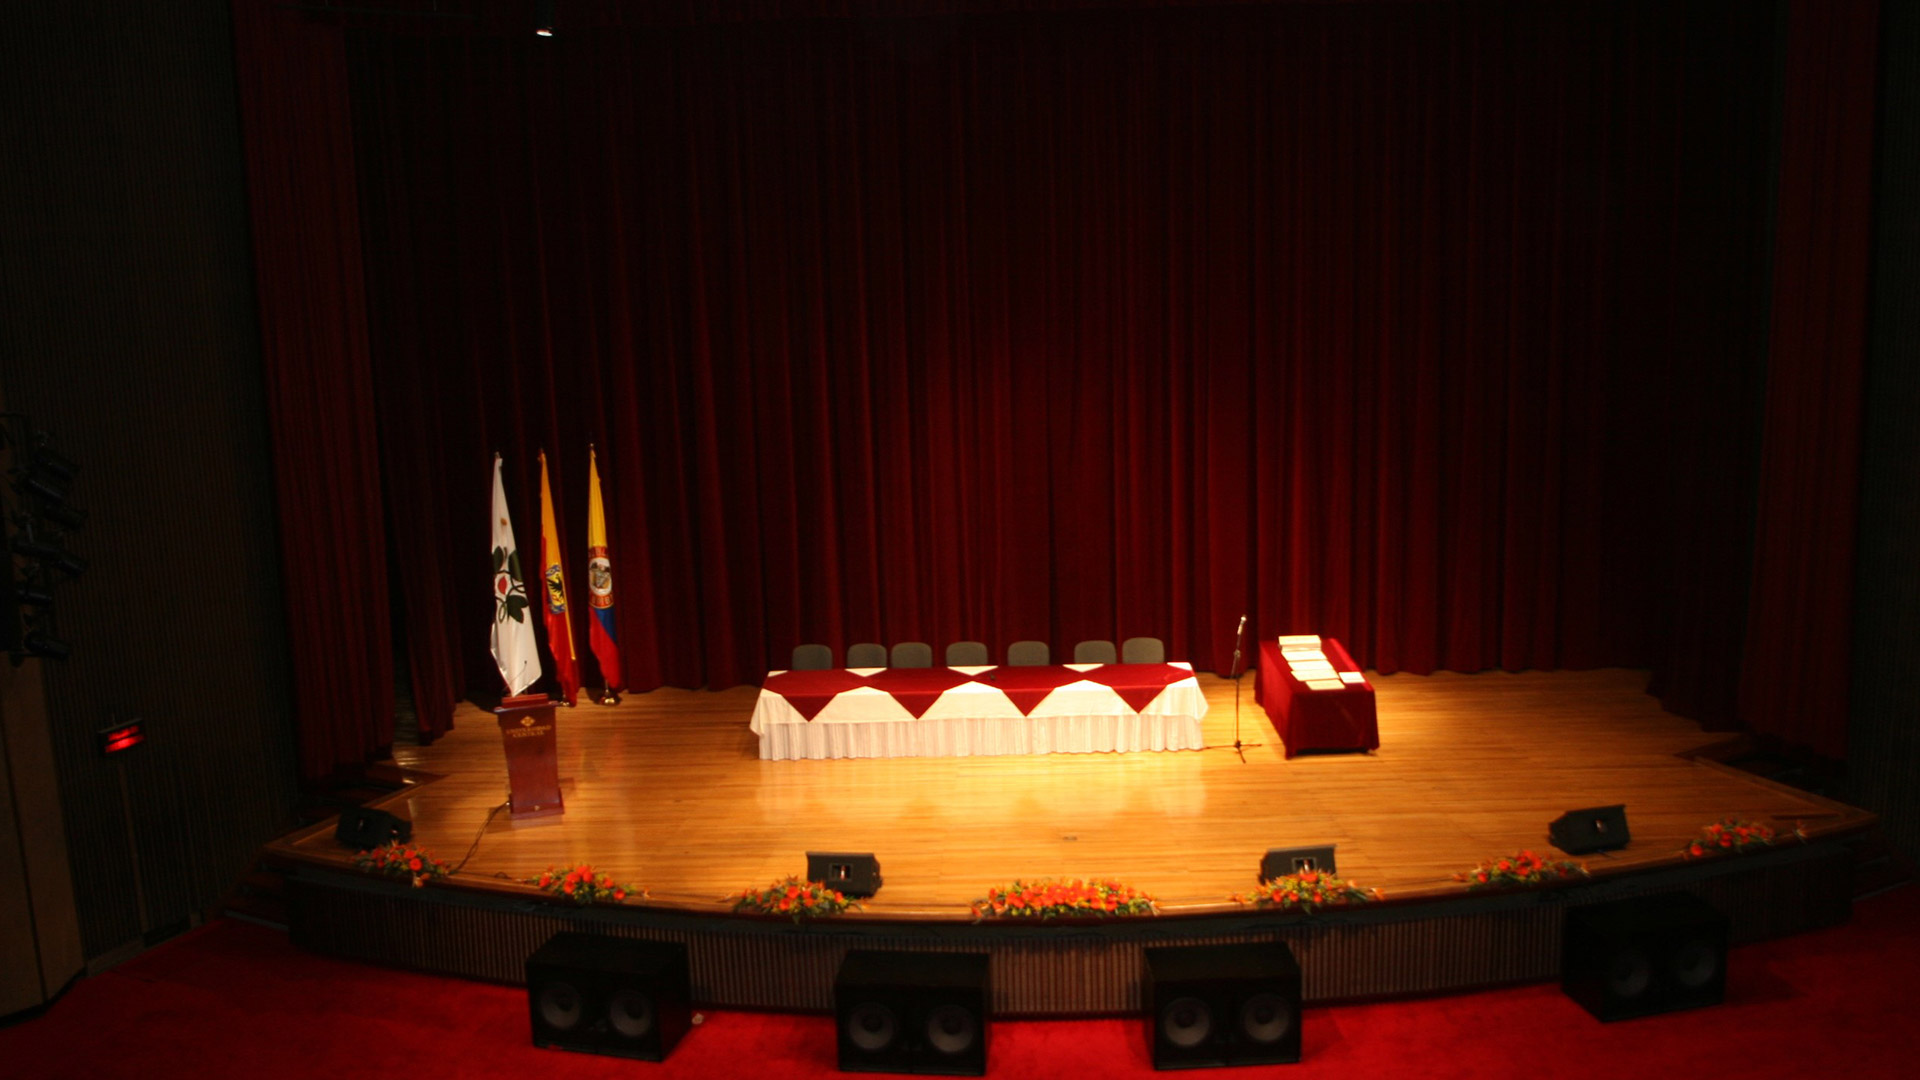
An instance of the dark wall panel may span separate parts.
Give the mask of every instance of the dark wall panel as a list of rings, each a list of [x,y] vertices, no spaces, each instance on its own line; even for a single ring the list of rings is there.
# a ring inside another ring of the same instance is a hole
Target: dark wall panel
[[[92,517],[70,545],[92,563],[83,578],[58,590],[59,634],[74,646],[70,662],[47,665],[48,706],[86,952],[93,959],[184,922],[218,898],[289,815],[294,793],[286,652],[229,27],[225,4],[75,3],[12,10],[0,46],[0,145],[8,148],[0,183],[0,371],[6,398],[82,467],[73,497]],[[94,730],[131,715],[148,721],[149,745],[110,763],[93,749]]]
[[[1872,302],[1865,393],[1865,427],[1858,538],[1849,767],[1853,800],[1883,814],[1889,842],[1909,856],[1920,856],[1920,422],[1920,240],[1920,5],[1887,2],[1883,9]]]

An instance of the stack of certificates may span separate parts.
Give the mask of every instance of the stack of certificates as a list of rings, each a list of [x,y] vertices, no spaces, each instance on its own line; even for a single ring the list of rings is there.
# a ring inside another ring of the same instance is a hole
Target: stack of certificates
[[[1340,690],[1348,684],[1364,684],[1364,675],[1358,671],[1338,671],[1324,652],[1321,638],[1317,635],[1287,635],[1279,637],[1278,642],[1282,656],[1288,663],[1294,678],[1314,691]]]

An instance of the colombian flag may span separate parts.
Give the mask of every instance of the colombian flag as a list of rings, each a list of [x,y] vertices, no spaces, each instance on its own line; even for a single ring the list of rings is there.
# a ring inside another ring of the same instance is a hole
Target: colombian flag
[[[601,667],[606,689],[612,691],[623,686],[615,618],[613,583],[607,543],[605,516],[596,456],[590,446],[589,520],[588,529],[589,561],[588,565],[591,619],[590,626],[590,646]]]
[[[559,682],[564,700],[570,705],[576,703],[579,680],[562,567],[560,544],[545,455],[540,451],[541,537],[541,575],[544,586],[546,620],[549,648],[555,660],[555,675]]]

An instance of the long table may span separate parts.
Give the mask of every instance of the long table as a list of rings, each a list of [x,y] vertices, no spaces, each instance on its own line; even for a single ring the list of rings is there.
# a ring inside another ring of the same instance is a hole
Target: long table
[[[1314,638],[1310,647],[1303,638],[1296,647],[1284,648],[1279,640],[1261,642],[1255,693],[1284,744],[1287,759],[1305,751],[1378,749],[1379,741],[1375,692],[1339,640]],[[1310,669],[1311,660],[1290,662],[1288,651],[1299,657],[1319,656],[1319,677],[1301,677],[1297,672]]]
[[[751,721],[762,759],[991,755],[1074,752],[1200,749],[1204,744],[1200,725],[1208,707],[1189,663],[853,669],[771,672],[763,685]]]

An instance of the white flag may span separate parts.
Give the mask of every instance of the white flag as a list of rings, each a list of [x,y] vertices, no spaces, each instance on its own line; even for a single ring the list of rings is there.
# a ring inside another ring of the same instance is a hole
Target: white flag
[[[511,696],[520,694],[543,675],[532,622],[528,615],[529,603],[525,589],[503,486],[501,456],[496,454],[493,478],[492,562],[494,573],[494,618],[491,638],[493,655]]]

